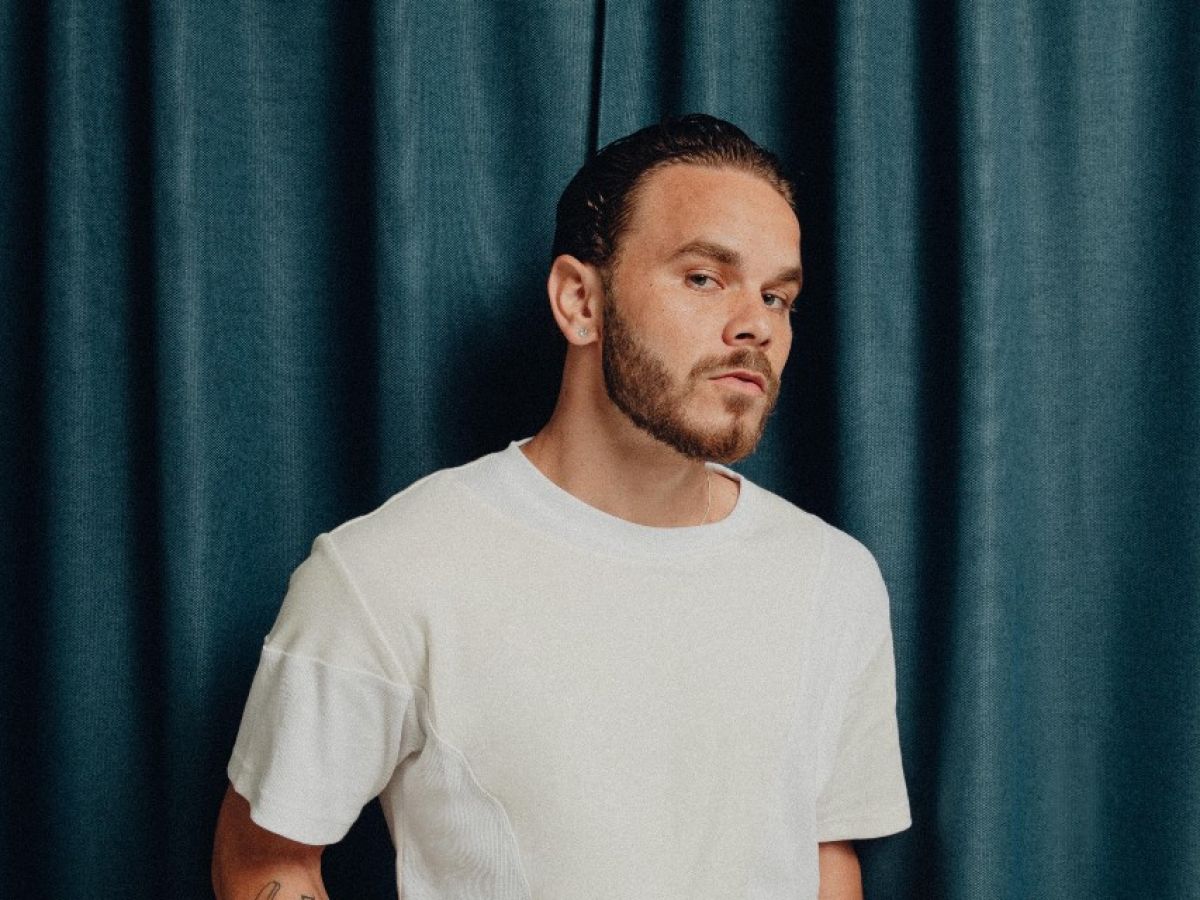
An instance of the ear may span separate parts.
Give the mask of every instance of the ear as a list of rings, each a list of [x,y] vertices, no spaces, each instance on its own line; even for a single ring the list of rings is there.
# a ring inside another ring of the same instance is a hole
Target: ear
[[[561,254],[553,260],[548,278],[547,287],[551,310],[560,330],[570,344],[581,346],[592,343],[597,339],[603,290],[603,285],[599,270],[592,264],[583,262],[570,254]]]

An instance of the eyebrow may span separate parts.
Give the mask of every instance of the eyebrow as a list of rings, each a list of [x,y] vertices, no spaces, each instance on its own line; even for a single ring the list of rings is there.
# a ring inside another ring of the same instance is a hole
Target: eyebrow
[[[697,255],[709,258],[725,266],[740,268],[743,262],[741,254],[734,249],[713,242],[702,240],[693,240],[679,247],[670,257],[672,261],[688,255]],[[769,280],[768,284],[777,284],[790,282],[803,285],[803,271],[800,265],[783,269],[774,278]]]

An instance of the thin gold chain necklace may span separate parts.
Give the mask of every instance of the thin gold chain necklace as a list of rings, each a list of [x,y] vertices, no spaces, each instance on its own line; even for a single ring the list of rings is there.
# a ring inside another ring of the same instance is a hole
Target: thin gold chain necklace
[[[698,525],[702,525],[706,523],[711,507],[712,498],[711,479],[711,472],[706,469],[706,476],[707,500],[704,514]]]

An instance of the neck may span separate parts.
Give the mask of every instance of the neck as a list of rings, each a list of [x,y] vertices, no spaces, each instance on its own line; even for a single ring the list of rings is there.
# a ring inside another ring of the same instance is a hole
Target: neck
[[[657,527],[693,526],[725,518],[736,503],[738,487],[731,479],[710,471],[702,461],[691,459],[638,428],[606,399],[572,397],[563,389],[554,413],[548,422],[521,450],[548,479],[587,504],[633,523]]]

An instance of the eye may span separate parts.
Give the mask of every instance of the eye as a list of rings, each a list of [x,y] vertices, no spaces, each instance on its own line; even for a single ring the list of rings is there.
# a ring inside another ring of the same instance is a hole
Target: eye
[[[785,297],[775,294],[768,293],[763,295],[764,300],[770,308],[791,313],[794,312],[794,305],[790,305],[788,301]]]
[[[702,289],[706,289],[716,285],[716,279],[712,276],[708,274],[700,272],[693,272],[688,274],[684,277],[690,286]]]

